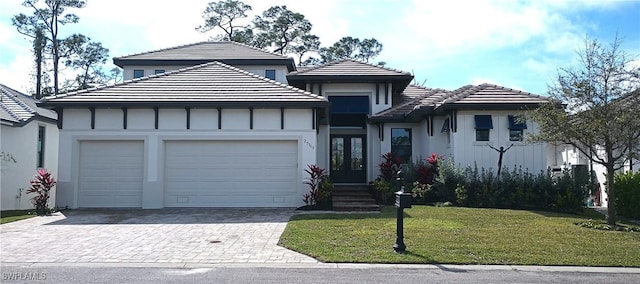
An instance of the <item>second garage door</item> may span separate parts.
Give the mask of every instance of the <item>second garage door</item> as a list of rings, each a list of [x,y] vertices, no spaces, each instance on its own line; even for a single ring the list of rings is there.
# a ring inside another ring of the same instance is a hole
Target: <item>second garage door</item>
[[[269,141],[165,141],[165,191],[164,198],[166,207],[291,207],[296,205],[297,200],[301,198],[297,193],[297,165],[298,157],[296,141]]]

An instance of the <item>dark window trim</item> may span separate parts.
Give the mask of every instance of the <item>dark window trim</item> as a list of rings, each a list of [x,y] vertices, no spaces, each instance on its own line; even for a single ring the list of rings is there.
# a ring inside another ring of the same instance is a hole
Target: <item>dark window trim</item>
[[[413,148],[412,150],[413,144],[413,137],[412,128],[391,128],[390,134],[391,136],[391,151],[395,156],[397,151],[394,151],[394,148],[408,149],[408,157],[398,157],[400,158],[407,159],[402,161],[403,163],[407,163],[413,159]],[[394,133],[394,130],[398,130],[396,129],[405,130],[408,135],[408,145],[396,145],[395,146],[393,137]]]
[[[285,123],[285,108],[283,107],[280,108],[281,118],[281,124],[280,122],[281,126],[281,129],[284,130],[285,125],[284,121]]]
[[[61,107],[56,107],[55,110],[57,114],[57,127],[58,129],[62,129],[63,127],[63,119],[64,109]]]
[[[218,114],[218,128],[219,130],[222,129],[222,108],[220,107],[217,108]]]
[[[493,129],[492,115],[475,115],[474,118],[475,124],[475,128],[476,130],[485,129]]]
[[[144,73],[145,73],[143,69],[134,69],[133,72],[133,79],[144,77]],[[136,76],[136,73],[138,73],[141,72],[141,76]]]
[[[254,108],[252,107],[250,107],[249,110],[250,125],[249,125],[251,130],[253,130],[254,118],[254,111],[253,113]]]
[[[40,125],[38,125],[38,140],[37,142],[40,149],[36,149],[37,151],[37,165],[36,163],[37,168],[44,168],[45,162],[45,152],[46,130],[46,126]]]
[[[91,123],[91,129],[95,129],[95,109],[94,107],[90,107],[89,109],[91,114],[90,125]]]
[[[128,121],[128,108],[126,107],[122,107],[123,115],[123,129],[127,129]]]
[[[162,69],[158,69],[154,70],[154,75],[157,75],[162,74],[166,72],[166,70]]]
[[[190,129],[191,119],[191,109],[190,107],[186,107],[185,109],[186,113],[186,129]]]
[[[276,70],[274,69],[266,69],[265,72],[265,78],[271,79],[272,80],[276,80]],[[270,72],[273,72],[273,77],[272,79],[269,75]]]
[[[389,84],[387,81],[385,84],[385,104],[389,104]]]
[[[511,130],[520,130],[527,129],[527,126],[526,121],[522,122],[520,122],[518,121],[519,117],[516,115],[508,115],[508,121],[509,127],[507,127]]]
[[[159,129],[159,108],[157,107],[153,107],[153,108],[155,115],[155,129]]]
[[[380,87],[378,83],[376,83],[376,105],[379,105],[380,101]]]

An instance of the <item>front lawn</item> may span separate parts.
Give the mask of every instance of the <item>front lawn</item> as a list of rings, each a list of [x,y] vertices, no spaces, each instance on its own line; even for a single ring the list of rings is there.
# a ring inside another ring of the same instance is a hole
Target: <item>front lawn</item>
[[[2,224],[16,221],[29,218],[36,216],[33,210],[7,210],[3,211],[0,211],[0,224]]]
[[[390,263],[428,263],[475,264],[614,266],[627,266],[640,267],[640,232],[604,231],[580,227],[574,224],[589,219],[589,217],[553,213],[512,210],[446,207],[415,206],[405,210],[404,231],[407,254],[398,254],[393,251],[396,235],[396,207],[384,207],[380,214],[339,214],[297,215],[292,218],[280,239],[279,245],[313,257],[323,262]]]

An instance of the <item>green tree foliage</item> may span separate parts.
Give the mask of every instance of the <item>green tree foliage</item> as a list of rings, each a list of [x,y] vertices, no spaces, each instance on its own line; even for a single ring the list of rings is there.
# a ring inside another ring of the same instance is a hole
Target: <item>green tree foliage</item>
[[[291,11],[285,6],[273,6],[262,13],[262,16],[257,16],[253,21],[255,31],[258,37],[263,39],[267,47],[272,47],[274,52],[282,54],[291,53],[296,45],[301,45],[302,37],[310,33],[312,25],[302,14]]]
[[[202,15],[205,23],[195,29],[201,32],[207,32],[217,28],[221,29],[225,33],[214,38],[218,40],[229,41],[234,41],[244,43],[251,43],[252,37],[252,32],[248,26],[240,25],[237,23],[239,19],[246,18],[248,12],[252,10],[252,7],[240,1],[234,0],[225,0],[227,1],[212,2],[208,3]]]
[[[108,76],[99,68],[107,62],[109,50],[103,47],[100,42],[92,42],[90,38],[80,34],[75,34],[63,40],[61,46],[61,57],[65,65],[78,71],[76,78],[65,83],[65,91],[72,91],[91,87],[91,83],[106,83]]]
[[[592,161],[607,167],[608,216],[607,223],[614,225],[616,220],[616,194],[614,180],[614,172],[622,167],[623,162],[634,152],[635,145],[640,143],[640,103],[638,89],[640,89],[640,69],[632,65],[633,59],[621,49],[621,40],[617,38],[609,45],[603,45],[596,40],[586,39],[584,49],[578,52],[579,62],[577,66],[569,68],[560,68],[557,77],[549,87],[548,96],[556,102],[544,105],[530,113],[533,120],[540,124],[540,133],[530,137],[535,141],[548,141],[559,142],[574,146]],[[565,104],[565,108],[559,108],[557,103]]]
[[[80,18],[76,15],[65,11],[70,8],[83,8],[87,2],[78,0],[46,0],[42,3],[38,0],[25,0],[22,5],[33,9],[33,15],[28,15],[20,13],[12,18],[12,23],[20,33],[36,39],[41,31],[42,38],[37,40],[45,40],[44,46],[51,57],[53,68],[53,90],[54,94],[58,94],[59,90],[59,71],[60,51],[59,26],[71,23],[77,23]],[[43,45],[34,44],[35,52]],[[35,75],[40,77],[40,74]],[[37,62],[36,65],[41,64]]]
[[[321,58],[321,62],[325,63],[343,59],[352,59],[367,62],[378,55],[382,51],[383,45],[374,38],[362,40],[348,36],[342,38],[331,46],[330,47],[322,48],[319,53]]]

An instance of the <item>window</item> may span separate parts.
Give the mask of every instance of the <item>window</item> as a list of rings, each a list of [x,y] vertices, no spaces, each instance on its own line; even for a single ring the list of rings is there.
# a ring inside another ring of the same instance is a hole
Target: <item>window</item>
[[[490,130],[493,129],[492,119],[491,115],[475,115],[476,142],[477,141],[489,141],[490,139]]]
[[[136,78],[144,77],[144,70],[134,70],[133,72],[133,76],[134,80]]]
[[[154,72],[155,75],[161,74],[166,72],[165,71],[164,69],[156,69]]]
[[[276,71],[271,69],[267,69],[269,70],[265,70],[265,77],[269,79],[274,80],[276,79]]]
[[[527,127],[526,122],[524,118],[513,115],[509,115],[508,117],[509,129],[509,140],[512,141],[523,141],[523,130],[528,128]]]
[[[39,168],[43,168],[44,166],[44,161],[45,155],[44,157],[45,136],[46,130],[45,126],[39,126],[38,129],[37,150],[37,167]]]
[[[407,128],[391,128],[391,152],[393,156],[399,158],[403,163],[407,163],[411,160],[412,154],[412,142],[411,129]]]

